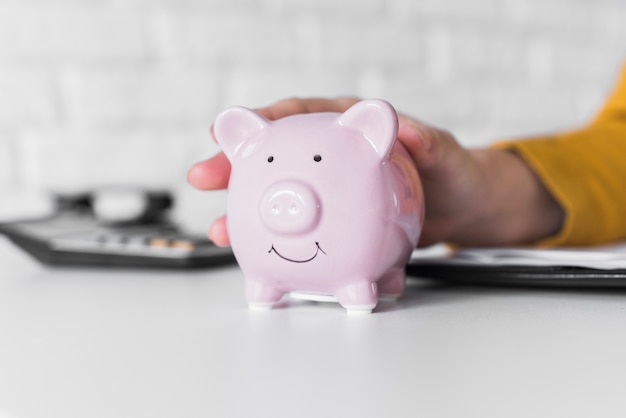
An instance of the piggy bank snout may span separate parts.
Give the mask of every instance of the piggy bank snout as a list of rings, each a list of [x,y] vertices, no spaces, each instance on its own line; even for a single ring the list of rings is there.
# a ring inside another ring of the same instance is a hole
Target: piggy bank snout
[[[321,209],[318,197],[314,190],[308,185],[297,181],[285,181],[274,184],[267,189],[261,200],[260,211],[260,216],[265,226],[273,232],[281,234],[293,234],[304,233],[310,231],[316,227],[319,221],[320,213]]]

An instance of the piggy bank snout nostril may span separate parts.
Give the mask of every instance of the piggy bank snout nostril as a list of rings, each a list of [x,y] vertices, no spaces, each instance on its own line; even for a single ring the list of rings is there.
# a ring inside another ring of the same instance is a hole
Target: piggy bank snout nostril
[[[275,194],[270,198],[271,213],[274,215],[280,215],[285,212],[294,215],[299,213],[304,203],[302,200],[302,196],[296,193],[288,191],[282,191]]]
[[[267,190],[262,199],[260,210],[260,215],[263,222],[267,228],[275,232],[288,234],[305,232],[314,228],[317,224],[319,218],[320,206],[317,196],[313,190],[307,185],[297,182],[286,182],[273,185]]]

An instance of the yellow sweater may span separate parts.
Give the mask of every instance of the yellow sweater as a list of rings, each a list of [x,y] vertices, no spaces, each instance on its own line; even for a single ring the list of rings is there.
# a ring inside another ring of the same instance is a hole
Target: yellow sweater
[[[529,164],[563,208],[565,212],[565,219],[561,230],[554,236],[542,241],[537,245],[550,246],[593,245],[626,239],[626,66],[624,66],[619,84],[603,108],[591,123],[579,130],[553,135],[506,142],[497,146],[514,150]]]

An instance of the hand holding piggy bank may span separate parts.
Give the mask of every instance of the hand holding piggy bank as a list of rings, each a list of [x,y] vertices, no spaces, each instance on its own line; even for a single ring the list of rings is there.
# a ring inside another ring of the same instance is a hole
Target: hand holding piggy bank
[[[220,114],[214,123],[214,135],[233,166],[228,189],[227,226],[233,251],[245,277],[245,296],[250,308],[270,308],[288,292],[332,296],[350,312],[371,312],[378,302],[379,295],[400,296],[405,286],[405,266],[418,240],[424,217],[423,193],[417,172],[407,152],[396,140],[398,126],[397,113],[390,104],[382,100],[363,100],[343,113],[314,113],[291,116],[271,122],[248,108],[233,107]]]

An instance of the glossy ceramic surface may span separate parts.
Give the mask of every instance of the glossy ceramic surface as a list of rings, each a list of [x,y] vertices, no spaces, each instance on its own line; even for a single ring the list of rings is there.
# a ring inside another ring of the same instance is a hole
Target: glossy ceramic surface
[[[316,113],[290,116],[273,122],[245,107],[232,107],[219,115],[214,126],[215,137],[232,164],[227,210],[227,224],[233,250],[246,278],[246,300],[252,308],[270,308],[288,292],[332,296],[352,312],[371,312],[381,295],[398,296],[404,291],[404,267],[419,237],[424,215],[422,190],[418,175],[408,154],[396,140],[398,123],[396,111],[385,100],[363,100],[343,113]]]

